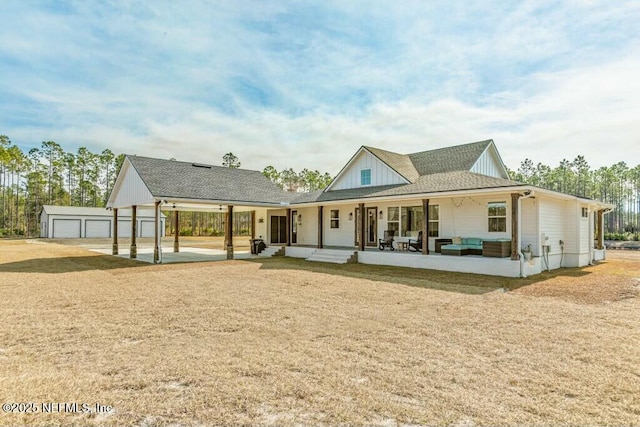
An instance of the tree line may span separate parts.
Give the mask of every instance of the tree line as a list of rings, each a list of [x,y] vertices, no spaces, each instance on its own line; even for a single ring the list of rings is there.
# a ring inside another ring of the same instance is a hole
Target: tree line
[[[42,142],[41,146],[25,152],[11,142],[8,136],[0,135],[0,236],[37,236],[39,232],[38,217],[43,205],[84,206],[104,207],[125,156],[107,149],[97,153],[81,146],[76,152],[65,151],[61,145],[53,141]],[[640,165],[631,168],[624,162],[619,162],[611,166],[592,169],[583,156],[577,156],[573,161],[563,160],[554,168],[542,163],[534,163],[530,158],[522,161],[517,171],[509,171],[510,177],[514,180],[556,191],[604,201],[615,206],[615,210],[605,216],[605,237],[609,239],[626,240],[640,240]],[[331,183],[332,177],[327,173],[306,169],[296,172],[293,168],[279,170],[272,166],[267,166],[261,173],[287,191],[306,192],[324,189]],[[213,234],[221,232],[220,219],[212,212],[210,215],[182,215],[178,229],[195,234]],[[240,160],[232,153],[226,153],[222,160],[223,166],[234,168],[240,167]],[[246,218],[234,218],[240,230],[246,228]]]
[[[572,161],[563,159],[555,169],[542,163],[535,163],[529,158],[522,161],[517,171],[509,171],[511,179],[543,188],[586,198],[595,199],[614,205],[615,209],[605,216],[605,240],[640,240],[640,165],[633,167],[628,166],[625,162],[618,162],[611,166],[606,166],[595,169],[590,166],[583,155],[579,155]]]

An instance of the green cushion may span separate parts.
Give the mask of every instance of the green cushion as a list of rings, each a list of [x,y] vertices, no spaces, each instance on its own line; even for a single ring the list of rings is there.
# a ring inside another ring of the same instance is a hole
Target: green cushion
[[[462,244],[464,245],[477,246],[482,246],[482,239],[478,238],[463,238],[462,240]]]

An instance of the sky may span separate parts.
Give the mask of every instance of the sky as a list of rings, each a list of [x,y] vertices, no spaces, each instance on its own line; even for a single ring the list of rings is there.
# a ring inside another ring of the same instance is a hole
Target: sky
[[[633,167],[640,162],[640,1],[426,1],[182,1],[40,1],[0,0],[0,131],[26,151],[52,139],[71,152],[84,145],[94,152],[102,151],[221,164],[224,153],[233,152],[245,168],[262,170],[265,166],[317,169],[335,175],[363,144],[406,154],[493,138],[507,166],[515,170],[526,157],[552,166],[582,154],[593,168],[624,161]]]

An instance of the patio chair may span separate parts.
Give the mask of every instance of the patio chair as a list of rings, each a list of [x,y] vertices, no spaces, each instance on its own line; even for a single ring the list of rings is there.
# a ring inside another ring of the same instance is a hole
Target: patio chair
[[[412,251],[419,252],[417,251],[422,251],[423,239],[423,232],[419,231],[418,235],[417,240],[415,240],[409,239],[409,250]]]
[[[384,251],[385,247],[389,247],[391,251],[395,250],[393,245],[395,233],[395,230],[385,230],[384,233],[384,237],[383,239],[379,239],[379,250]]]

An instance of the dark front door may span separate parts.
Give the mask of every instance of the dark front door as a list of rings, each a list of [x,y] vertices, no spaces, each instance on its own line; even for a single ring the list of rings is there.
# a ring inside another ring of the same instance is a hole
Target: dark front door
[[[298,217],[297,212],[298,211],[294,210],[291,213],[292,217],[292,221],[291,225],[292,229],[291,236],[292,242],[291,240],[292,245],[297,243],[297,229]]]
[[[365,242],[367,246],[377,246],[377,207],[367,207],[366,210],[367,213],[366,218],[366,223],[365,227],[366,233],[366,238]]]
[[[286,243],[286,232],[287,234],[286,225],[286,216],[271,216],[271,225],[270,242],[273,244],[283,243],[282,244]]]

